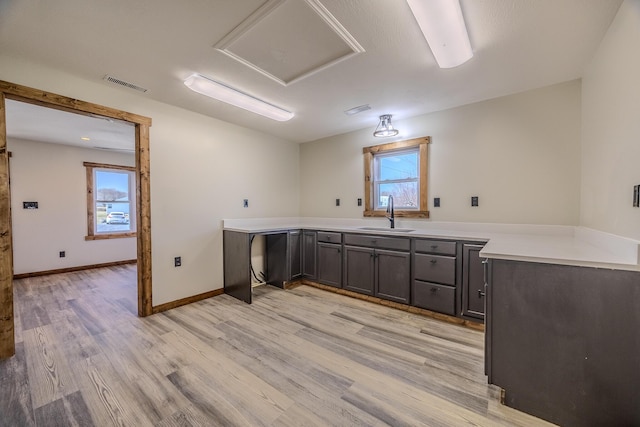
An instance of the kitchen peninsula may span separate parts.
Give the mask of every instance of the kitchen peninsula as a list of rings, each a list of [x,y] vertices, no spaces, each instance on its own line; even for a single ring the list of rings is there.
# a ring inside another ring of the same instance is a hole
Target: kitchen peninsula
[[[333,280],[328,285],[407,304],[481,323],[486,311],[485,364],[488,382],[503,388],[503,404],[562,425],[624,424],[633,425],[640,423],[640,372],[637,368],[640,352],[637,332],[640,328],[640,276],[639,253],[640,242],[580,227],[531,225],[482,224],[403,221],[400,228],[393,230],[374,220],[310,218],[224,220],[225,292],[251,303],[250,246],[252,236],[266,235],[266,281],[280,286],[303,277],[322,283],[322,275],[315,269],[333,266]],[[362,282],[349,282],[349,270],[356,267],[360,278],[369,270],[361,265],[373,267],[372,286],[361,286]],[[478,262],[487,261],[485,268],[475,269],[464,261],[470,260],[472,252],[463,249],[476,250]],[[405,282],[405,288],[389,292],[388,283],[381,287],[381,280]],[[482,308],[473,310],[474,298],[480,299]],[[427,280],[415,275],[428,268]],[[394,271],[392,279],[379,271]],[[376,269],[379,262],[388,262],[383,269]],[[336,255],[327,261],[332,249]],[[478,279],[484,287],[478,290]]]

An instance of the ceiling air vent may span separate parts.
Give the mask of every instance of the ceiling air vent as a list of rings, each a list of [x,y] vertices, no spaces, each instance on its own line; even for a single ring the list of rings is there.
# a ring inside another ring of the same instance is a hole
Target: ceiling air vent
[[[141,87],[109,75],[105,75],[105,76],[103,80],[116,84],[144,93],[147,92],[147,89]]]

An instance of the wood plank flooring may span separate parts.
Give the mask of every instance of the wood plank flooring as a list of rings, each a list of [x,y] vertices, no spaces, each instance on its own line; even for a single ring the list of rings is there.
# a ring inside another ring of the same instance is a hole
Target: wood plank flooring
[[[136,266],[127,265],[17,280],[15,284],[16,356],[0,362],[0,426],[334,426],[544,426],[548,423],[498,404],[498,389],[487,386],[483,370],[483,333],[302,285],[286,291],[271,287],[256,288],[252,306],[223,295],[144,318],[136,317]]]

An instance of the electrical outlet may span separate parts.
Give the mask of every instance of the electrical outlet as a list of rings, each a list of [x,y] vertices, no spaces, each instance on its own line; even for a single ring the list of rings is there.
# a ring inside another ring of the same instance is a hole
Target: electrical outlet
[[[474,207],[480,206],[479,205],[479,197],[477,196],[472,196],[471,199],[471,206]]]
[[[434,200],[434,207],[440,207],[440,199],[439,197],[435,197]]]
[[[38,202],[23,202],[23,209],[38,209]]]
[[[340,200],[338,197],[336,200],[336,206],[340,206]]]
[[[359,198],[357,200],[357,206],[362,206],[362,200],[363,199]]]
[[[66,257],[66,252],[64,251],[60,251],[59,253],[59,257],[62,258]]]
[[[640,207],[640,185],[635,185],[637,186],[634,186],[633,207]]]
[[[181,257],[179,256],[174,258],[174,267],[180,267],[181,265]]]
[[[248,199],[243,199],[243,206],[244,208],[248,208]]]

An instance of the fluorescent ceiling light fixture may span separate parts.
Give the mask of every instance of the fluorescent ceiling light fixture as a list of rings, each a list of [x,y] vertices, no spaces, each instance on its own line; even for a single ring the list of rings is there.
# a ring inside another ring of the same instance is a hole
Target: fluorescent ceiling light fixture
[[[458,66],[469,60],[473,55],[459,0],[407,0],[410,7],[429,45],[440,68],[450,68]]]
[[[285,110],[223,84],[198,74],[193,74],[184,81],[184,84],[190,89],[198,93],[252,112],[277,121],[287,121],[294,117],[294,113]]]
[[[399,132],[398,130],[393,128],[391,121],[392,115],[380,115],[380,121],[373,134],[375,138],[376,137],[387,137],[396,136]]]

